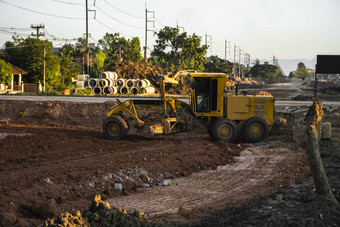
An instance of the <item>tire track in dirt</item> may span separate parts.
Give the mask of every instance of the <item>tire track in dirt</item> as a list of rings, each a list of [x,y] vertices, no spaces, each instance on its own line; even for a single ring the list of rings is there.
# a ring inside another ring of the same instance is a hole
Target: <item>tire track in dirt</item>
[[[142,189],[140,193],[112,198],[107,200],[119,207],[124,207],[128,210],[139,209],[146,213],[152,219],[156,219],[164,217],[174,220],[190,219],[204,216],[223,209],[228,206],[235,206],[257,198],[262,195],[267,194],[274,191],[288,183],[294,181],[298,175],[306,171],[302,165],[295,165],[298,163],[303,163],[305,159],[302,151],[295,151],[292,145],[283,144],[279,142],[273,142],[268,146],[251,147],[242,152],[240,156],[235,158],[236,162],[228,165],[218,167],[217,170],[204,171],[191,174],[190,176],[173,179],[170,186],[157,186],[152,188]]]

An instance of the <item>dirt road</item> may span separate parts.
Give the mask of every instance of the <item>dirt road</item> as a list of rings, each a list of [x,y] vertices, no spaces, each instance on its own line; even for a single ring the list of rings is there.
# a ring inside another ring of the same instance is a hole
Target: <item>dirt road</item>
[[[158,186],[151,188],[144,189],[139,193],[127,196],[121,196],[110,199],[108,201],[120,207],[133,210],[137,209],[142,210],[149,216],[154,219],[160,219],[164,218],[172,220],[189,221],[186,219],[193,219],[199,217],[205,216],[229,206],[236,206],[258,198],[263,195],[276,191],[288,183],[292,183],[296,177],[301,176],[309,171],[305,163],[305,154],[301,150],[297,152],[294,144],[290,144],[279,142],[268,143],[248,148],[241,152],[240,156],[234,158],[234,163],[218,167],[216,170],[210,170],[194,173],[187,177],[177,178],[171,181],[171,185],[167,186]]]

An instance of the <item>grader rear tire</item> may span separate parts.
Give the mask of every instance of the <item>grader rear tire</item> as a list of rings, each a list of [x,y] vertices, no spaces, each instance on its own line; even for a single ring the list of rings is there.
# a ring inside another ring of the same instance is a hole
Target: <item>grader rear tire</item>
[[[213,126],[211,130],[211,134],[214,140],[221,140],[225,141],[232,142],[236,139],[237,135],[237,132],[235,124],[231,121],[227,119],[221,119],[217,121],[216,121]]]
[[[113,140],[119,140],[125,138],[126,134],[127,134],[129,129],[127,124],[126,121],[119,116],[110,116],[112,117],[108,117],[104,122],[102,127],[103,129],[104,134],[108,139]]]
[[[257,117],[253,117],[251,118],[250,118],[244,123],[243,128],[243,134],[245,138],[248,142],[258,142],[264,139],[268,136],[269,132],[269,128],[268,125],[264,119]]]

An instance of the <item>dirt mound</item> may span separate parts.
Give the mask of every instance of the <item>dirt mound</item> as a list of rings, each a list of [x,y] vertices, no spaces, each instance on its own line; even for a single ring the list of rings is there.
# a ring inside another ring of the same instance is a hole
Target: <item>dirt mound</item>
[[[101,127],[102,123],[106,117],[110,107],[116,104],[115,100],[100,104],[96,103],[78,103],[54,101],[49,102],[31,101],[0,101],[1,106],[0,111],[0,122],[8,122],[24,124],[55,126],[59,127],[64,126],[70,127],[74,126]]]
[[[123,61],[121,62],[117,61],[108,67],[107,70],[115,72],[119,75],[120,78],[129,79],[147,79],[155,86],[157,90],[159,89],[159,85],[157,85],[157,76],[160,75],[164,75],[165,71],[163,68],[153,65],[149,63],[139,62],[138,63],[132,62]]]
[[[117,73],[120,78],[129,79],[148,79],[155,88],[159,93],[159,83],[158,85],[159,76],[163,75],[167,75],[167,72],[162,68],[148,63],[140,62],[140,63],[121,61],[123,62],[116,62],[109,66],[107,70],[113,71]],[[188,95],[191,91],[190,86],[190,78],[185,78],[184,80],[180,80],[178,85],[173,85],[169,84],[165,86],[168,94],[184,94]]]
[[[128,212],[123,208],[117,208],[116,206],[110,207],[109,203],[102,201],[100,195],[96,195],[92,201],[88,210],[83,212],[82,216],[79,210],[73,215],[67,212],[64,213],[57,217],[51,219],[47,219],[42,226],[47,227],[70,226],[145,226],[148,221],[147,216],[143,212],[139,211]],[[150,224],[147,226],[151,226]]]

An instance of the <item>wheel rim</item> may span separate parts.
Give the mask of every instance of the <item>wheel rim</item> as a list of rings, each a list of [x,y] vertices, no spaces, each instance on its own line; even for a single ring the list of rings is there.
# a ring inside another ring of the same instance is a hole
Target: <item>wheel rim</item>
[[[263,132],[263,128],[261,124],[257,123],[255,123],[251,125],[250,130],[251,135],[256,137],[260,136]]]
[[[219,130],[219,133],[221,137],[225,138],[230,137],[230,136],[232,133],[232,128],[231,130],[230,126],[226,125],[222,125]]]
[[[120,133],[120,129],[119,125],[118,125],[115,123],[110,123],[108,126],[108,132],[111,136],[115,137],[119,135]]]

